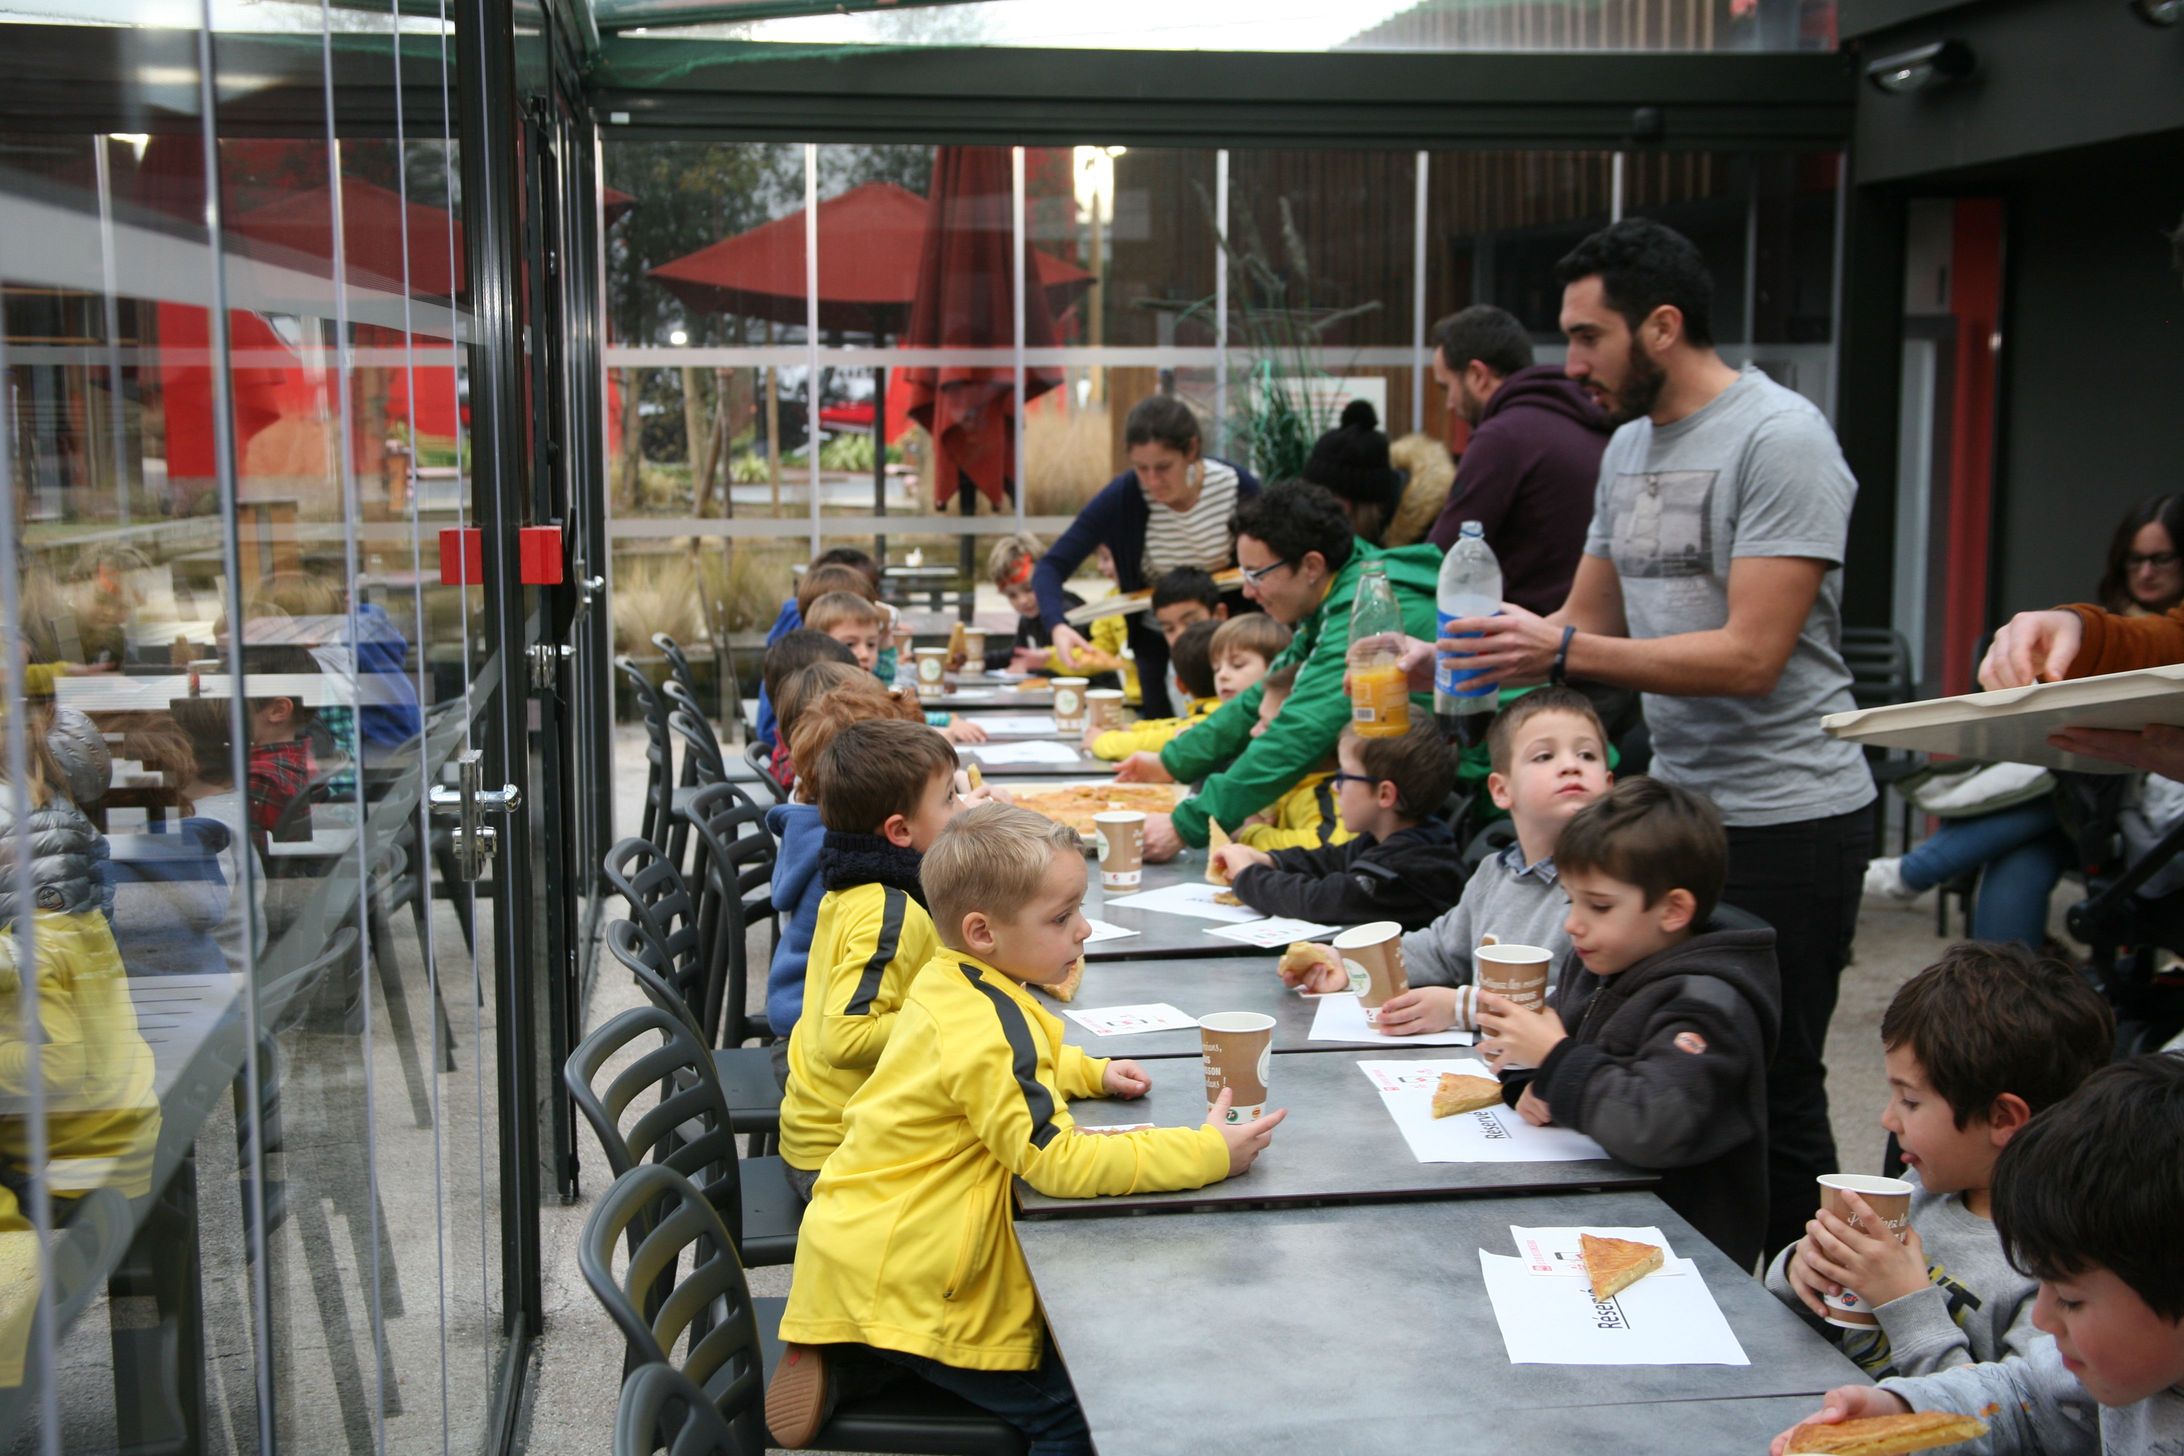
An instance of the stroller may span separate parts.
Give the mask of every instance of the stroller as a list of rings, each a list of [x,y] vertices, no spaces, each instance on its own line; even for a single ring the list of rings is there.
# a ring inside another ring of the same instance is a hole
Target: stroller
[[[2184,817],[2172,822],[2153,844],[2132,856],[2123,825],[2134,777],[2058,772],[2055,793],[2059,820],[2078,848],[2079,862],[2086,870],[2087,895],[2068,910],[2065,923],[2071,936],[2089,948],[2080,970],[2110,1002],[2117,1016],[2117,1052],[2120,1057],[2159,1049],[2184,1030],[2184,968],[2173,964],[2184,952],[2184,888],[2150,897],[2140,893],[2184,855]]]

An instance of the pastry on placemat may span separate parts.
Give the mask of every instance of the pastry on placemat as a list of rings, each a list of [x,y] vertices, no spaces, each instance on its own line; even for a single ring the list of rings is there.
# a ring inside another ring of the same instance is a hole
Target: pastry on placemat
[[[1067,1003],[1073,1000],[1081,986],[1085,971],[1085,958],[1081,953],[1071,971],[1063,981],[1050,985],[1040,985],[1036,987],[1059,1002]]]
[[[1787,1456],[1893,1456],[1955,1444],[1986,1435],[1988,1426],[1975,1417],[1940,1411],[1926,1411],[1848,1420],[1833,1424],[1810,1422],[1793,1429],[1786,1446]]]
[[[1244,903],[1233,890],[1221,890],[1211,897],[1214,904],[1229,907],[1242,907]]]
[[[1644,1276],[1663,1267],[1664,1251],[1658,1246],[1630,1240],[1581,1234],[1580,1242],[1581,1254],[1595,1300],[1604,1300],[1624,1290]]]
[[[1433,1094],[1431,1110],[1436,1119],[1478,1111],[1500,1104],[1502,1100],[1502,1085],[1497,1079],[1460,1074],[1442,1073]]]

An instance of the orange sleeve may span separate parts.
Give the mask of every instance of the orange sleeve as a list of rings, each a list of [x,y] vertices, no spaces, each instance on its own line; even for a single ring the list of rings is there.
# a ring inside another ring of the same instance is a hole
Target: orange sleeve
[[[2117,616],[2091,604],[2072,604],[2061,609],[2077,614],[2085,630],[2082,645],[2066,676],[2074,679],[2184,662],[2184,607],[2173,609],[2166,615],[2134,617]]]

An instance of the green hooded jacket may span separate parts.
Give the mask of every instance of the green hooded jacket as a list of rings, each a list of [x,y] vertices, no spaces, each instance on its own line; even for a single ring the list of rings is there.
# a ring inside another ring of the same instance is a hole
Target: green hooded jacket
[[[1245,818],[1276,800],[1332,752],[1352,710],[1343,688],[1353,599],[1366,562],[1383,561],[1409,635],[1429,641],[1437,635],[1436,590],[1443,552],[1429,543],[1383,550],[1360,541],[1317,608],[1295,627],[1295,637],[1272,666],[1299,665],[1295,687],[1266,734],[1254,740],[1249,734],[1257,720],[1262,688],[1255,684],[1162,750],[1160,761],[1177,783],[1205,782],[1173,814],[1173,825],[1184,842],[1197,847],[1207,844],[1209,818],[1233,833]],[[1431,693],[1412,694],[1413,709],[1431,713]]]

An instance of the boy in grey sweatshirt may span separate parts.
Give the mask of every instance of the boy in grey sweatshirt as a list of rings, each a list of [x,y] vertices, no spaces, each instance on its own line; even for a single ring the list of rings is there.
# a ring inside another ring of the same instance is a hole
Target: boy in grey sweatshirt
[[[1607,791],[1610,781],[1605,733],[1588,699],[1570,688],[1544,687],[1519,697],[1501,710],[1487,738],[1492,768],[1486,785],[1494,803],[1509,813],[1517,835],[1516,843],[1482,863],[1470,878],[1457,904],[1425,927],[1406,934],[1401,945],[1410,990],[1382,1005],[1378,1029],[1397,1036],[1477,1028],[1473,998],[1473,952],[1489,934],[1499,943],[1547,947],[1558,964],[1571,948],[1562,926],[1569,907],[1558,881],[1552,857],[1555,840],[1568,820]],[[1325,985],[1307,985],[1306,990],[1339,989],[1331,972]]]
[[[2008,1262],[2040,1281],[2032,1319],[2049,1336],[2026,1356],[1830,1391],[1815,1419],[1826,1423],[1928,1409],[1975,1415],[1989,1423],[1989,1435],[1955,1449],[1992,1456],[2098,1450],[2108,1456],[2171,1456],[2184,1450],[2184,1264],[2175,1245],[2184,1224],[2184,1057],[2152,1053],[2103,1068],[2067,1099],[2033,1119],[2005,1148],[1995,1167],[1991,1211]],[[1790,1431],[1773,1442],[1772,1456],[1787,1456]]]
[[[1880,1122],[1898,1141],[1913,1192],[1907,1233],[1900,1244],[1867,1218],[1858,1228],[1828,1212],[1818,1212],[1803,1238],[1776,1255],[1766,1282],[1779,1298],[1828,1318],[1830,1298],[1848,1288],[1875,1310],[1878,1328],[1847,1331],[1841,1339],[1845,1353],[1873,1376],[1914,1375],[2027,1353],[2047,1340],[2031,1324],[2035,1282],[2009,1266],[1991,1220],[1991,1183],[2000,1153],[2034,1115],[2059,1102],[2108,1061],[2114,1042],[2114,1018],[2106,1002],[2070,969],[2010,944],[1959,944],[1902,986],[1880,1025],[1890,1097]]]

